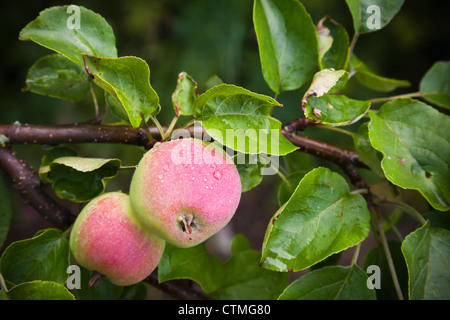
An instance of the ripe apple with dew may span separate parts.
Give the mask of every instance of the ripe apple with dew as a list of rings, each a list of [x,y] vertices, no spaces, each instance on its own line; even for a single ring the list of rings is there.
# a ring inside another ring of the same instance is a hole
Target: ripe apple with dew
[[[136,216],[143,225],[168,242],[177,247],[189,247],[199,244],[222,229],[232,218],[238,206],[241,195],[241,182],[239,174],[231,158],[220,148],[213,143],[209,143],[196,139],[179,139],[165,142],[158,144],[143,156],[133,176],[130,188],[130,198]]]
[[[94,270],[107,277],[112,283],[122,286],[130,285],[138,282],[150,275],[159,262],[163,253],[165,242],[142,227],[138,220],[134,217],[128,195],[120,192],[110,192],[102,195],[90,201],[79,214],[73,226],[70,237],[70,247],[75,260],[82,266],[90,270]]]

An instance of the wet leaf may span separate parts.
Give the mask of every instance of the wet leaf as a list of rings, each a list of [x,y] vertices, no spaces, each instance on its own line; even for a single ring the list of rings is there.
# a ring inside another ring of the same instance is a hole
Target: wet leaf
[[[157,94],[150,85],[150,69],[145,61],[136,57],[102,58],[84,55],[87,65],[88,72],[92,75],[94,83],[109,93],[115,99],[116,103],[120,103],[127,114],[130,122],[133,127],[139,127],[143,121],[148,121],[150,115],[155,114],[160,111],[159,102],[159,98]]]
[[[256,0],[254,3],[253,18],[258,43],[263,75],[266,82],[275,93],[279,94],[284,91],[297,89],[310,79],[318,67],[318,43],[314,24],[310,16],[300,2],[296,0]]]
[[[436,210],[447,211],[450,207],[450,160],[450,131],[441,129],[450,127],[450,118],[422,102],[408,98],[404,98],[385,103],[378,112],[370,112],[369,135],[372,146],[383,154],[381,166],[387,179],[396,185],[408,189],[414,189],[419,191]]]
[[[370,227],[370,216],[366,202],[360,194],[351,194],[344,178],[328,169],[320,167],[306,174],[300,182],[291,197],[275,214],[268,225],[263,245],[261,261],[265,268],[278,271],[299,271],[309,267],[333,254],[355,245],[367,237]]]
[[[84,65],[82,53],[89,55],[101,57],[117,57],[117,52],[113,30],[104,18],[92,11],[81,6],[74,6],[79,8],[80,28],[69,28],[68,24],[70,17],[77,13],[68,12],[69,6],[56,6],[43,10],[38,17],[21,30],[19,37],[20,40],[30,40],[59,53],[80,66]]]
[[[409,274],[409,298],[412,300],[420,299],[433,300],[446,300],[450,299],[450,277],[448,271],[450,268],[450,248],[448,244],[450,243],[450,231],[446,229],[431,226],[427,223],[406,237],[402,244],[401,248],[406,260]]]
[[[438,61],[429,69],[422,79],[420,83],[419,91],[422,92],[431,93],[424,96],[424,99],[431,103],[432,103],[444,108],[450,109],[450,61]]]
[[[80,101],[84,99],[90,88],[89,78],[84,68],[78,65],[59,54],[52,54],[39,59],[30,69],[28,73],[24,90],[40,94],[76,102]]]

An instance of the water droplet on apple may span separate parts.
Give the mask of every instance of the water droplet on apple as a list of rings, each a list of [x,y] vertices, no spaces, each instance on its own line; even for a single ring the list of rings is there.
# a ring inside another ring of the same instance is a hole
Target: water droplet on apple
[[[222,173],[218,170],[214,172],[213,175],[215,179],[220,180],[222,176]]]

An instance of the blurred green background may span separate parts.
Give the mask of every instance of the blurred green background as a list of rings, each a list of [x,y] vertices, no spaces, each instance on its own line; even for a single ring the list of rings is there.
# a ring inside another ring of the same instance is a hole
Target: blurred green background
[[[94,115],[92,100],[88,97],[80,103],[73,103],[22,91],[28,69],[36,60],[50,52],[34,43],[18,41],[18,34],[26,24],[36,18],[41,10],[54,5],[71,4],[82,5],[102,15],[114,29],[119,56],[133,55],[145,59],[151,68],[151,84],[158,94],[163,108],[157,118],[164,124],[168,124],[174,115],[170,98],[175,86],[178,73],[186,70],[198,83],[200,93],[207,88],[209,79],[216,75],[225,82],[235,84],[256,92],[274,96],[262,78],[257,43],[252,21],[253,0],[202,0],[180,1],[173,0],[151,1],[138,0],[118,1],[54,1],[35,0],[31,1],[3,1],[0,13],[0,42],[2,46],[0,53],[0,123],[63,124],[91,120]],[[359,58],[380,75],[411,81],[412,87],[395,91],[391,95],[417,91],[420,79],[436,60],[449,60],[450,55],[449,0],[406,0],[402,9],[387,27],[377,32],[363,35],[359,38],[355,51]],[[250,239],[254,247],[260,248],[267,223],[278,207],[275,195],[280,181],[277,177],[268,176],[258,188],[244,194],[238,211],[229,228],[218,237],[227,237],[234,232],[244,232]],[[18,197],[12,190],[11,195],[14,200],[15,214],[8,242],[30,236],[39,229],[48,225],[31,208],[21,205]],[[302,0],[316,24],[323,16],[328,15],[345,26],[351,37],[353,33],[351,16],[344,0]],[[136,165],[144,150],[140,147],[109,145],[74,145],[80,155],[91,157],[120,157],[125,165]],[[274,116],[283,122],[290,121],[301,115],[300,100],[309,83],[295,91],[282,93],[278,100],[285,106],[275,111]],[[41,146],[14,146],[15,150],[37,169],[43,152]],[[347,137],[328,132],[309,130],[304,133],[351,149],[352,141]],[[364,89],[354,81],[350,81],[345,91],[349,97],[367,99],[378,97],[380,93]],[[123,172],[108,185],[109,189],[122,189],[126,193],[131,173]],[[112,116],[108,115],[105,122],[117,121]],[[228,241],[217,241],[226,245],[230,245]]]

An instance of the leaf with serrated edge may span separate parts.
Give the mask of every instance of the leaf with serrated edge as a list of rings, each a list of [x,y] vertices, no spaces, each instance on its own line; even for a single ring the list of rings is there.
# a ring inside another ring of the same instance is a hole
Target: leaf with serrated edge
[[[45,229],[38,233],[32,238],[14,242],[6,248],[0,260],[0,272],[6,280],[16,284],[27,281],[38,280],[49,280],[64,284],[68,276],[66,270],[69,264],[69,244],[67,238],[64,237],[58,229]]]
[[[145,61],[139,58],[130,56],[117,58],[101,58],[83,55],[87,64],[86,68],[97,85],[109,93],[121,103],[126,112],[133,127],[139,127],[142,121],[148,121],[150,115],[159,112],[159,97],[150,84],[150,71],[149,67]]]
[[[37,281],[25,282],[13,287],[7,294],[8,299],[15,300],[76,300],[72,293],[63,285],[55,282],[49,281],[45,281],[35,280]]]
[[[355,264],[349,267],[335,266],[325,267],[311,272],[301,277],[297,280],[291,283],[278,298],[280,300],[376,300],[375,290],[368,289],[367,284],[368,275]]]
[[[263,74],[265,81],[276,94],[280,94],[283,91],[294,90],[302,86],[305,82],[309,80],[313,74],[318,68],[318,43],[314,24],[310,16],[300,2],[296,0],[256,0],[254,3],[253,14],[253,18],[258,44]]]
[[[349,48],[349,38],[348,34],[346,30],[343,26],[332,19],[328,17],[324,17],[318,22],[317,28],[325,28],[329,30],[329,36],[333,39],[332,43],[330,47],[323,55],[322,59],[320,60],[321,68],[333,68],[336,70],[344,69],[347,63]]]
[[[47,174],[47,179],[53,183],[53,188],[56,194],[61,198],[79,202],[85,202],[99,195],[105,190],[106,182],[116,176],[121,163],[120,159],[83,158],[83,157],[62,157],[53,160],[49,165],[40,168],[40,174]]]
[[[88,76],[84,68],[78,65],[59,54],[52,54],[39,59],[29,70],[26,81],[26,85],[23,90],[75,102],[81,101],[89,91],[90,85]]]
[[[409,298],[412,300],[420,299],[433,300],[437,299],[446,300],[450,300],[450,276],[448,271],[450,270],[450,231],[439,227],[431,227],[428,221],[425,225],[408,235],[403,242],[401,248],[407,264],[409,276]]]
[[[243,153],[254,154],[262,153],[276,155],[284,155],[294,151],[299,148],[288,141],[281,133],[281,122],[270,116],[270,112],[271,108],[281,106],[276,100],[270,97],[252,92],[246,89],[237,86],[225,84],[221,84],[210,89],[199,96],[194,105],[194,118],[200,122],[210,136],[215,140],[232,149]]]
[[[213,291],[222,285],[223,275],[223,266],[218,258],[206,250],[204,243],[202,243],[196,246],[188,248],[178,248],[167,243],[164,252],[164,253],[158,266],[158,278],[160,282],[176,279],[190,279],[198,283],[204,291],[208,293]]]
[[[348,6],[352,15],[354,28],[355,32],[362,33],[374,32],[379,30],[387,25],[402,7],[404,0],[379,0],[375,1],[371,0],[346,0]],[[379,26],[372,27],[372,23],[379,19]]]
[[[172,102],[176,115],[192,115],[193,111],[193,105],[195,100],[198,96],[197,91],[197,84],[191,76],[185,72],[181,72],[178,76],[177,81],[177,85],[175,90],[172,95]]]
[[[426,95],[425,94],[424,99],[441,107],[445,108],[450,109],[450,61],[438,61],[428,70],[422,79],[420,83],[419,90],[421,92],[430,93]]]
[[[408,189],[414,189],[419,191],[436,210],[447,211],[450,207],[450,151],[450,131],[443,128],[450,128],[450,118],[425,103],[404,97],[384,104],[378,112],[370,112],[369,137],[374,148],[383,153],[382,168],[387,179],[396,185]]]
[[[348,72],[343,70],[323,69],[315,74],[312,82],[309,88],[305,93],[302,100],[302,108],[306,117],[320,123],[329,124],[335,126],[349,125],[359,120],[367,111],[370,107],[370,103],[368,102],[351,99],[343,95],[334,94],[346,86],[348,78]]]
[[[113,30],[103,17],[96,13],[81,6],[77,6],[80,10],[80,22],[81,24],[79,29],[68,27],[68,20],[73,14],[67,12],[69,6],[55,6],[42,11],[38,17],[21,30],[19,37],[20,40],[31,40],[45,47],[60,53],[80,66],[84,65],[82,57],[82,53],[95,56],[106,57],[117,57],[117,52]]]
[[[351,194],[344,178],[328,169],[319,167],[306,174],[300,182],[290,198],[275,214],[268,225],[264,240],[261,261],[264,267],[278,271],[297,271],[302,270],[320,261],[333,254],[355,245],[367,237],[370,227],[370,215],[364,198],[358,194]]]

